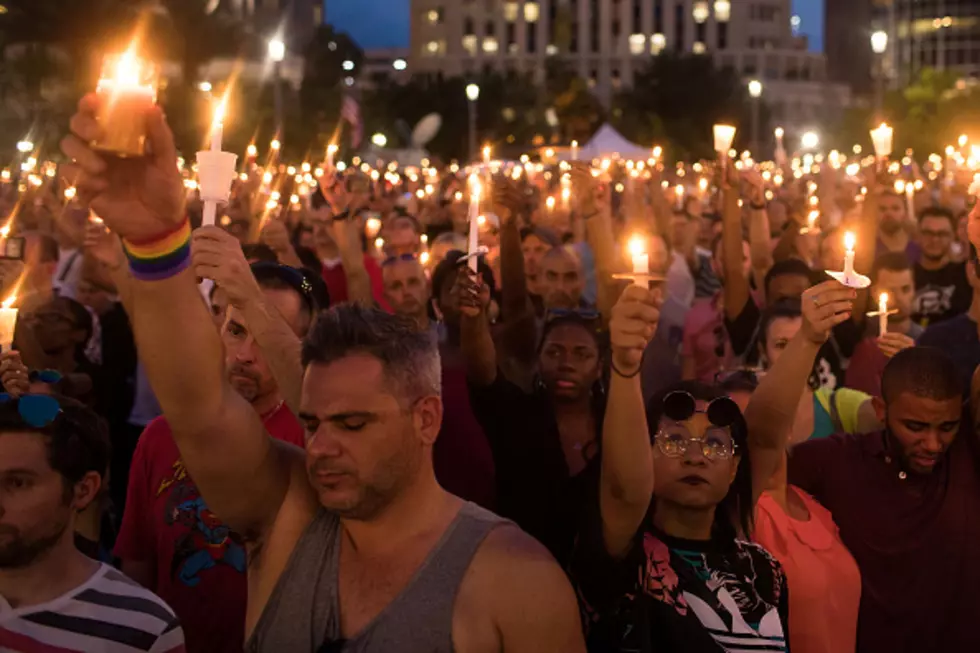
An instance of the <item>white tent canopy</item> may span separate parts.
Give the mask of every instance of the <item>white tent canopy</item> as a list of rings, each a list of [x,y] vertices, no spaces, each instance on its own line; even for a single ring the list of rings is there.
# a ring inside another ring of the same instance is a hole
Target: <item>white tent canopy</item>
[[[599,129],[588,143],[582,147],[579,156],[584,160],[611,158],[617,157],[628,160],[647,160],[651,155],[651,149],[637,145],[629,141],[610,125],[606,124]]]

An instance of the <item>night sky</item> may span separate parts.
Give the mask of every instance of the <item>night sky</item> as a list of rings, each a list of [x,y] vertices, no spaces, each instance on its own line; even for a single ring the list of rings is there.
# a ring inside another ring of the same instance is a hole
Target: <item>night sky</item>
[[[409,10],[410,0],[325,0],[327,8],[326,14],[328,21],[338,28],[349,33],[364,49],[375,48],[407,47],[409,36]],[[801,16],[801,32],[809,36],[811,50],[823,50],[823,0],[793,0],[794,12]]]

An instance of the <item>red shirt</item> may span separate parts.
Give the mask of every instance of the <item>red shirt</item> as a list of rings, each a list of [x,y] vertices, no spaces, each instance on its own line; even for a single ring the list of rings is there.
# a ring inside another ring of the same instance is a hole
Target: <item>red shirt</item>
[[[114,553],[123,560],[151,562],[155,565],[155,583],[151,589],[172,608],[182,623],[188,653],[239,653],[243,650],[247,593],[246,576],[246,552],[241,540],[209,510],[184,466],[168,423],[161,416],[149,424],[139,439],[131,464],[126,508]],[[284,403],[264,418],[266,429],[273,437],[303,447],[305,431]]]
[[[330,295],[331,305],[335,305],[349,300],[347,280],[343,265],[338,263],[332,266],[324,264],[322,270],[322,276]],[[372,256],[364,254],[364,264],[370,279],[373,299],[385,310],[390,310],[384,296],[384,290],[382,270],[378,263]]]

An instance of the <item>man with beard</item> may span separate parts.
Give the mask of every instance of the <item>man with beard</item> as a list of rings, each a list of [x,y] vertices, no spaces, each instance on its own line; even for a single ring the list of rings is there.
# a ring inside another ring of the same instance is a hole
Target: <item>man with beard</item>
[[[438,326],[430,320],[428,309],[429,290],[424,268],[413,254],[390,257],[382,264],[385,298],[394,314],[414,320],[421,331],[433,330]],[[445,339],[443,334],[436,333],[439,340]]]
[[[166,419],[161,417],[149,424],[139,441],[132,461],[126,509],[115,551],[125,572],[173,605],[185,627],[188,651],[205,653],[240,652],[243,646],[246,598],[245,549],[241,538],[215,517],[188,473]],[[229,302],[221,335],[225,353],[225,367],[229,385],[253,408],[271,437],[302,447],[304,443],[302,428],[289,407],[297,404],[299,385],[299,346],[324,300],[314,298],[312,283],[300,271],[273,263],[257,263],[249,268],[236,238],[212,226],[196,231],[194,261],[201,277],[213,279]],[[280,339],[293,346],[269,346]],[[215,456],[235,455],[227,451],[215,452]],[[296,373],[288,372],[290,358]]]
[[[914,242],[909,235],[909,230],[914,226],[909,222],[915,217],[907,215],[907,204],[904,196],[891,192],[883,192],[877,197],[878,215],[878,230],[875,257],[879,256],[888,252],[904,252],[908,258],[910,262],[914,264],[918,262],[922,251],[918,243]]]
[[[582,297],[585,282],[582,262],[577,253],[568,247],[555,247],[546,253],[540,263],[538,285],[545,310],[575,310],[584,309]]]
[[[951,248],[956,232],[956,219],[949,210],[939,207],[930,207],[922,212],[919,219],[919,235],[921,243],[921,257],[914,267],[915,287],[915,297],[913,305],[913,320],[924,328],[967,312],[972,298],[972,291],[967,279],[965,262],[952,262],[951,257]]]
[[[183,653],[184,635],[176,617],[163,601],[111,567],[87,557],[74,546],[76,517],[98,497],[109,461],[109,437],[98,415],[74,401],[54,395],[30,395],[0,403],[0,544],[0,651],[88,651],[104,653],[128,653],[137,649],[155,653]]]
[[[306,433],[306,451],[271,438],[258,415],[224,378],[220,340],[202,303],[188,259],[189,228],[183,207],[185,195],[172,133],[158,107],[147,108],[143,116],[152,155],[137,161],[114,161],[112,167],[89,146],[104,135],[96,117],[102,100],[94,93],[82,99],[62,148],[72,163],[61,168],[111,229],[123,237],[134,274],[133,322],[139,351],[190,474],[215,513],[236,532],[243,533],[249,547],[248,652],[351,650],[363,653],[430,653],[455,650],[461,653],[583,652],[584,644],[574,595],[562,571],[542,547],[512,525],[445,492],[434,479],[431,450],[442,421],[439,354],[432,339],[401,318],[351,303],[321,313],[303,348],[302,418]]]

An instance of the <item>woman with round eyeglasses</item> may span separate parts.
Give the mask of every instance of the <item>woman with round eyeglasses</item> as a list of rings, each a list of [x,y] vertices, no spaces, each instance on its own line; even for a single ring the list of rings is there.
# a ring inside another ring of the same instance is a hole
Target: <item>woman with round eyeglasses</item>
[[[748,542],[755,502],[778,465],[786,442],[777,437],[765,442],[750,438],[744,418],[735,402],[708,386],[688,382],[660,392],[644,406],[638,374],[644,349],[659,320],[659,292],[633,285],[625,290],[614,310],[610,326],[613,371],[604,428],[597,504],[583,526],[571,568],[584,605],[591,651],[683,651],[687,653],[714,653],[732,650],[787,651],[788,595],[786,578],[778,562],[758,545]]]

